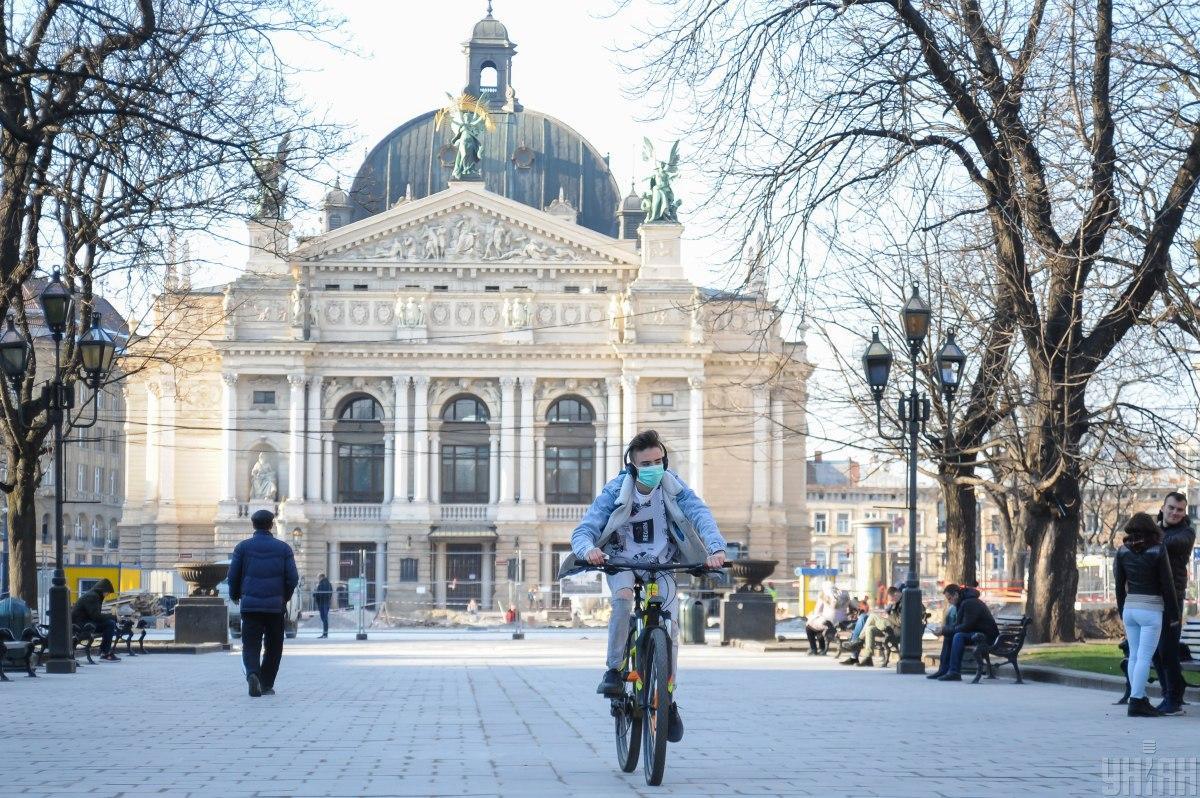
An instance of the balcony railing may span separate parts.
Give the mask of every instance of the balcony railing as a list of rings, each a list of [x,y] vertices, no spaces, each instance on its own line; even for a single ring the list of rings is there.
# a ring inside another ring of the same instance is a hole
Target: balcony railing
[[[381,520],[383,515],[383,505],[379,504],[333,504],[333,520]]]
[[[558,504],[558,505],[546,505],[546,520],[551,521],[565,521],[576,522],[580,520],[588,509],[589,505],[583,504]]]
[[[440,508],[440,520],[445,521],[484,521],[488,519],[489,504],[442,504]]]

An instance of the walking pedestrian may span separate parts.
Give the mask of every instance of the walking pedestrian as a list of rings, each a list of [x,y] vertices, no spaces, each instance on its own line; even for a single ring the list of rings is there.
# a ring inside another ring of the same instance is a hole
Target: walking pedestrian
[[[1146,698],[1146,687],[1152,658],[1164,626],[1179,625],[1179,612],[1167,553],[1163,546],[1161,529],[1149,514],[1138,512],[1126,523],[1123,544],[1117,553],[1114,563],[1114,574],[1118,611],[1125,625],[1129,651],[1128,674],[1130,685],[1130,697],[1127,714],[1132,717],[1157,717],[1163,714]]]
[[[251,537],[240,542],[235,548],[231,559],[228,577],[230,599],[236,603],[241,602],[242,656],[250,696],[275,695],[274,685],[281,661],[284,637],[285,609],[297,586],[299,579],[293,551],[287,543],[272,536],[275,515],[266,509],[256,511],[250,518],[254,531]]]
[[[318,582],[313,594],[314,603],[322,620],[323,631],[319,638],[327,638],[329,629],[329,616],[333,593],[333,587],[325,573],[318,575]]]
[[[1178,608],[1178,617],[1182,619],[1184,612],[1189,568],[1196,539],[1196,533],[1187,514],[1187,499],[1181,492],[1171,492],[1166,495],[1158,519],[1163,535],[1163,545],[1169,562]],[[1153,662],[1160,679],[1163,698],[1157,709],[1164,714],[1171,715],[1183,714],[1183,698],[1186,685],[1181,666],[1180,640],[1182,628],[1180,624],[1163,628]]]

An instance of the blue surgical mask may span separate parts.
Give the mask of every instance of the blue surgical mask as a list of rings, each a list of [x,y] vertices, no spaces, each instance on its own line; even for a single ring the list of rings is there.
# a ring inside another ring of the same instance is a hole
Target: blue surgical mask
[[[646,487],[652,489],[657,487],[661,482],[665,472],[665,467],[662,465],[640,467],[637,472],[637,481]]]

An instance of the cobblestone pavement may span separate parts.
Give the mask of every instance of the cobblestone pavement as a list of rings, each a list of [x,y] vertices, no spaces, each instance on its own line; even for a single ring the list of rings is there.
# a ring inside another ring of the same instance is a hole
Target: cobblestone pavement
[[[401,635],[361,642],[344,639],[288,641],[276,696],[251,699],[247,695],[237,654],[154,655],[82,668],[75,676],[44,676],[1,684],[0,795],[59,796],[485,796],[783,795],[990,798],[1010,796],[1200,795],[1194,763],[1200,755],[1200,706],[1187,717],[1128,719],[1109,693],[1044,684],[1014,685],[1007,668],[1000,680],[975,686],[898,676],[888,670],[839,667],[832,659],[709,647],[684,647],[678,698],[688,730],[682,743],[671,746],[664,786],[646,787],[640,770],[626,775],[617,769],[607,704],[593,693],[603,658],[602,630],[511,640],[503,635]],[[1176,784],[1130,781],[1145,763],[1175,773]]]

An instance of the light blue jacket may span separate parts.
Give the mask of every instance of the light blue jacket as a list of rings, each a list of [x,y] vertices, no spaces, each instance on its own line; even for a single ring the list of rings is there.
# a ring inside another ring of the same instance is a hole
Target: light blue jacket
[[[673,471],[667,470],[661,483],[672,539],[676,546],[676,562],[701,563],[710,555],[725,549],[726,543],[707,505]],[[560,578],[577,570],[592,548],[605,548],[629,519],[632,509],[631,500],[636,489],[634,478],[625,471],[608,482],[589,508],[571,537],[572,555],[565,558],[560,569]]]

